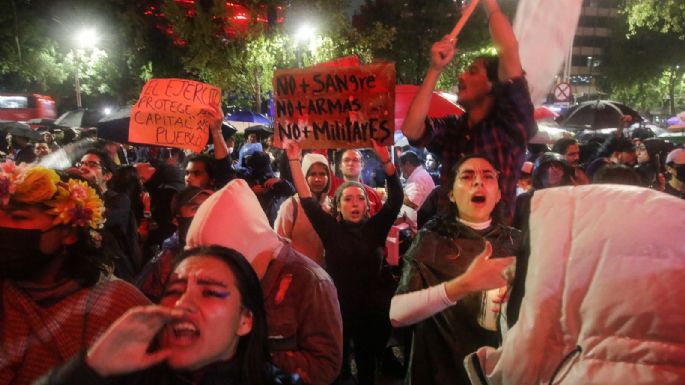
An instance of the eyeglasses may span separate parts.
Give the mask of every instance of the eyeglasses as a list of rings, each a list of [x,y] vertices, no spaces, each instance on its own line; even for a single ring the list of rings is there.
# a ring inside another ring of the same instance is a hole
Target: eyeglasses
[[[82,166],[93,168],[101,168],[101,164],[99,162],[91,161],[82,161],[84,162],[80,162],[76,163],[76,167],[84,167]]]

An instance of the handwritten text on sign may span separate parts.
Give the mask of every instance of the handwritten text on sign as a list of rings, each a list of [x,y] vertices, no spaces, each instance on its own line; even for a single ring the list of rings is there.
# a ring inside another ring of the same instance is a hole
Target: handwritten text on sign
[[[276,147],[285,139],[298,140],[302,148],[344,148],[371,147],[371,138],[389,146],[393,142],[394,120],[395,69],[393,64],[386,63],[349,67],[313,67],[302,69],[277,70],[272,83],[275,91],[275,115],[274,130]]]
[[[131,110],[129,130],[129,141],[136,143],[152,144],[167,147],[183,148],[198,152],[204,148],[208,140],[210,123],[214,120],[221,119],[220,112],[221,89],[211,85],[190,80],[180,79],[152,79],[145,84],[138,101]]]

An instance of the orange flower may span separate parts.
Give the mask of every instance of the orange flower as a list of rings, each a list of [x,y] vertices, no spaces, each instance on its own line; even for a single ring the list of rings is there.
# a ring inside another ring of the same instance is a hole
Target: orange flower
[[[47,203],[51,208],[49,213],[55,216],[54,224],[64,224],[76,227],[89,227],[93,229],[97,229],[101,228],[104,222],[104,205],[94,189],[89,186],[86,182],[71,179],[66,183],[60,183],[57,189],[57,193],[55,199]]]
[[[34,204],[43,202],[52,198],[55,194],[57,190],[56,184],[60,179],[55,171],[41,166],[32,166],[23,170],[22,174],[17,182],[14,193],[12,197],[13,201],[29,204]]]

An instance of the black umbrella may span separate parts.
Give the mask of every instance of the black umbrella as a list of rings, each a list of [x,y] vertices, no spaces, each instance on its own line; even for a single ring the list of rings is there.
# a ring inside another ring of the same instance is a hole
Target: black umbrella
[[[120,109],[104,117],[96,124],[97,134],[98,138],[109,140],[120,143],[128,143],[131,106]],[[222,124],[222,134],[225,139],[229,138],[237,132],[237,129],[230,124],[224,121]],[[209,137],[209,144],[213,143],[211,135]]]
[[[97,122],[103,117],[103,114],[97,110],[85,109],[69,110],[55,120],[55,125],[70,127],[91,127],[96,126]]]
[[[273,134],[273,127],[269,126],[261,125],[256,125],[254,126],[248,127],[245,131],[245,135],[256,134],[260,141],[261,140],[262,140],[268,136]]]
[[[98,138],[109,140],[120,143],[128,143],[130,117],[131,107],[124,107],[107,115],[95,124]]]
[[[590,129],[595,130],[605,128],[623,128],[623,117],[627,115],[631,117],[633,123],[642,121],[642,118],[638,112],[631,108],[621,103],[607,100],[597,100],[584,102],[571,108],[562,116],[558,119],[563,127]]]
[[[5,135],[8,134],[19,137],[24,137],[34,141],[39,141],[43,138],[39,132],[33,130],[29,125],[22,123],[11,121],[0,121],[0,132],[3,132]]]
[[[232,125],[226,121],[223,121],[221,127],[223,139],[226,140],[234,135],[237,131],[237,129]],[[209,137],[208,144],[213,144],[213,138],[211,134]]]

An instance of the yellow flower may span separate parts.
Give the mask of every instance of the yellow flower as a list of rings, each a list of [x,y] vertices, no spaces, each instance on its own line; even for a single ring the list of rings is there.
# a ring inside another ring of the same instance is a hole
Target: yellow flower
[[[49,169],[39,166],[32,166],[24,170],[16,186],[12,199],[17,202],[32,204],[40,203],[50,199],[54,196],[57,190],[57,183],[61,180],[54,170]]]
[[[76,227],[90,227],[93,229],[97,229],[101,228],[104,222],[104,205],[96,191],[85,182],[71,179],[66,183],[60,183],[57,189],[57,193],[54,200],[46,203],[53,208],[48,212],[52,215],[55,215],[55,220],[52,222],[56,225],[61,224],[70,225]]]

